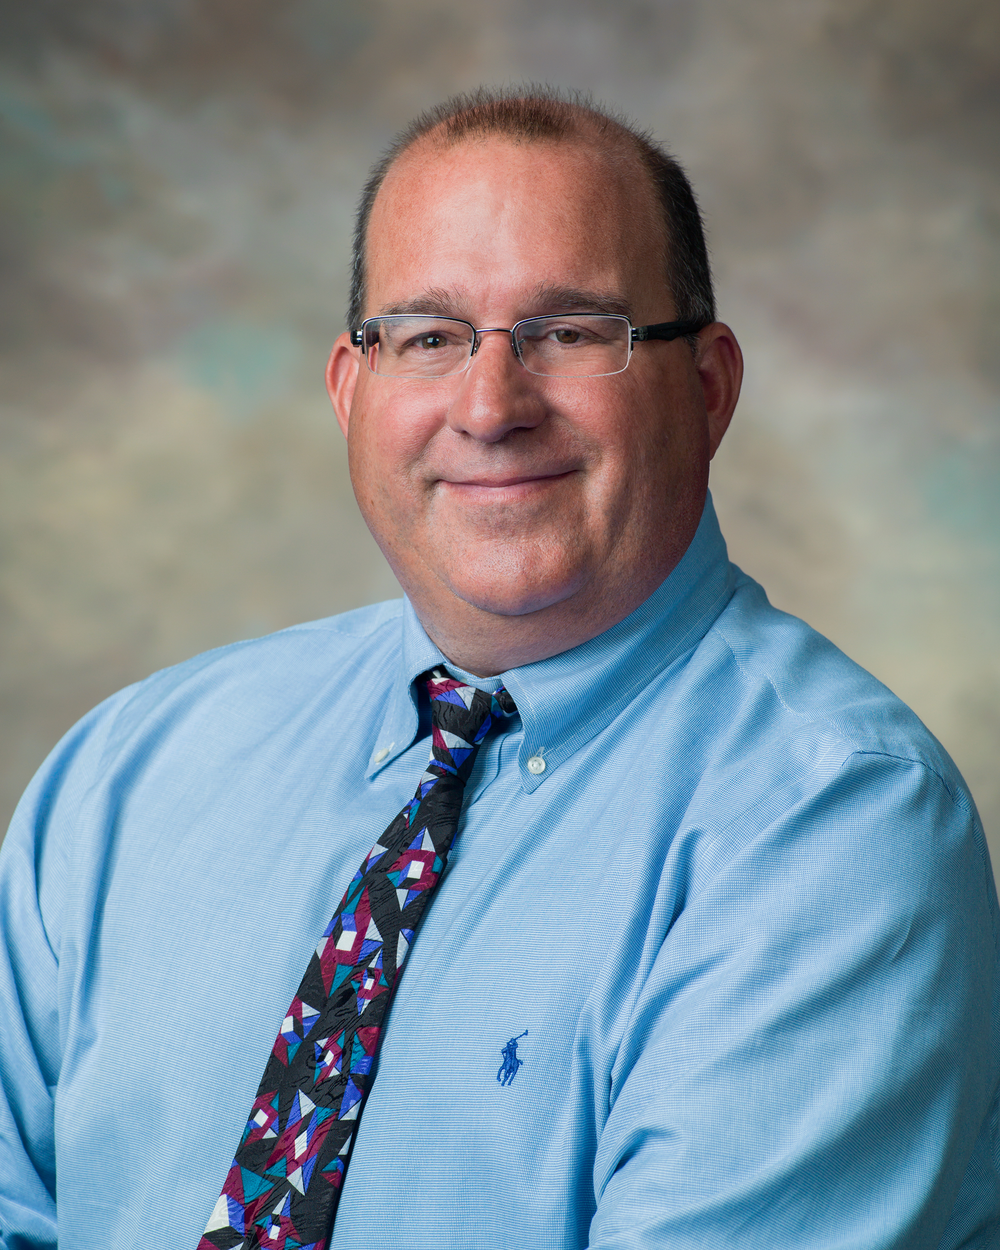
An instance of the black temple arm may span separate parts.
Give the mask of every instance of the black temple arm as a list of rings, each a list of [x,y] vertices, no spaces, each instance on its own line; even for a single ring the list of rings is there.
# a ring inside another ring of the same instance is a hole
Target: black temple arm
[[[632,341],[637,342],[651,340],[671,341],[677,338],[697,333],[709,323],[703,320],[689,319],[664,323],[660,323],[639,327],[633,327],[632,334]]]

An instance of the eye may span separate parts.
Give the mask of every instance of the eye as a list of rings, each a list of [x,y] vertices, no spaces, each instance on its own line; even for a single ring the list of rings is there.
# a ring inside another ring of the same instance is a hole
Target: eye
[[[582,335],[579,330],[565,327],[554,330],[554,336],[557,342],[564,345],[571,345],[580,341]]]
[[[443,335],[436,333],[429,333],[419,337],[416,341],[416,345],[423,349],[433,350],[447,345],[447,341]]]

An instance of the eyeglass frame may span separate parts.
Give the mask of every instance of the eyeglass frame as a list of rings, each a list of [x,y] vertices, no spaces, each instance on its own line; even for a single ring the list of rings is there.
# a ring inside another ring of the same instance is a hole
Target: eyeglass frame
[[[397,317],[426,317],[430,320],[445,320],[467,325],[473,334],[470,351],[465,363],[461,369],[431,377],[417,374],[379,374],[371,366],[365,353],[366,366],[374,376],[393,377],[409,380],[437,381],[447,377],[458,376],[467,371],[481,344],[481,335],[488,333],[509,333],[512,353],[524,369],[533,376],[548,377],[590,377],[613,376],[626,370],[630,362],[634,346],[637,342],[654,341],[670,341],[698,333],[712,322],[704,320],[686,319],[635,327],[624,314],[602,313],[564,313],[546,314],[520,319],[509,330],[504,327],[487,327],[477,329],[470,321],[460,318],[433,314],[403,313],[366,318],[358,329],[349,331],[351,346],[363,348],[365,326]],[[575,315],[592,315],[623,321],[629,326],[628,356],[623,367],[608,374],[587,374],[573,375],[539,374],[528,368],[518,350],[516,332],[520,325],[545,319]]]

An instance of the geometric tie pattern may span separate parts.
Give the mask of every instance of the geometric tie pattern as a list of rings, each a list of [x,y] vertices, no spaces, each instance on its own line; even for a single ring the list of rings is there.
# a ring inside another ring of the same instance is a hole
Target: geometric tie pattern
[[[440,669],[422,678],[430,696],[433,720],[431,757],[415,793],[365,858],[319,943],[278,1033],[225,1184],[197,1250],[324,1250],[330,1237],[358,1122],[372,1083],[383,1021],[418,925],[442,873],[457,830],[463,792],[480,745],[490,728],[517,709],[503,687],[491,696],[454,679]]]

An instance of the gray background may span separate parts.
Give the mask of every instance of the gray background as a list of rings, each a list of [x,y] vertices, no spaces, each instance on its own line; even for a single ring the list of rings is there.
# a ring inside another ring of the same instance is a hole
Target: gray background
[[[1000,249],[1000,7],[992,0],[614,0],[85,0],[1,0],[0,59],[0,457],[0,817],[48,750],[77,717],[115,688],[202,649],[399,593],[353,506],[342,446],[321,386],[324,358],[343,321],[351,209],[367,166],[391,133],[421,107],[478,82],[537,79],[583,88],[641,118],[688,165],[706,210],[723,314],[743,341],[749,368],[743,402],[713,470],[713,488],[734,559],[763,581],[777,605],[804,616],[908,700],[959,761],[993,835],[1000,835],[1000,368],[996,338]]]

